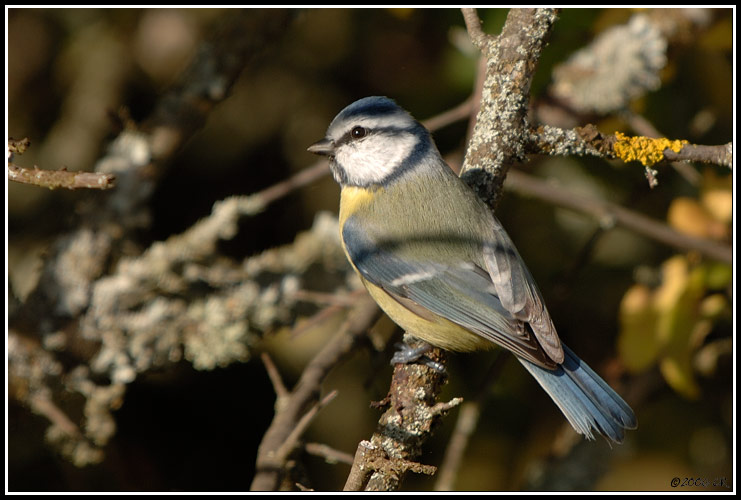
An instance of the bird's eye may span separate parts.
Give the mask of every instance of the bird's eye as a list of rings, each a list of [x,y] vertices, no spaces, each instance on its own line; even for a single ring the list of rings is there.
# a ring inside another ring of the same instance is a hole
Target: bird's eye
[[[367,129],[358,125],[351,130],[351,137],[354,139],[359,139],[365,137],[367,134]]]

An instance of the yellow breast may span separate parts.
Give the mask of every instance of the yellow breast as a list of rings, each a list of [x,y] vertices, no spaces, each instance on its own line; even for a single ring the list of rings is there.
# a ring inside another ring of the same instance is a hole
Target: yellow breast
[[[429,311],[425,311],[424,317],[414,312],[402,304],[381,288],[369,282],[360,275],[362,281],[373,298],[389,317],[405,331],[433,345],[447,350],[458,351],[473,351],[494,348],[494,343],[444,318]],[[378,192],[356,187],[343,187],[341,196],[339,220],[341,229],[349,216],[363,210],[364,206],[370,204]],[[350,258],[341,234],[343,249],[353,268],[360,274]]]

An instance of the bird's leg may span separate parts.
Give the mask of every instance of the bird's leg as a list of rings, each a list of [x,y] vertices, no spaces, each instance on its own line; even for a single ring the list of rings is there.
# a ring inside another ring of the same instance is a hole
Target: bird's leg
[[[419,346],[413,347],[405,342],[394,343],[397,350],[391,358],[391,364],[394,365],[398,363],[407,364],[419,361],[421,363],[440,373],[445,373],[445,368],[443,364],[435,361],[426,356],[426,353],[433,349],[433,346],[425,342],[421,342]]]

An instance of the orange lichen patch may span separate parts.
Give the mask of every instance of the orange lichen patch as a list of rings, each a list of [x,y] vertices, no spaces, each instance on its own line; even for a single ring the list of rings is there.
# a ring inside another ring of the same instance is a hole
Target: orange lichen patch
[[[613,146],[613,150],[616,156],[626,162],[633,161],[640,161],[645,167],[650,167],[664,159],[664,150],[669,149],[677,153],[682,149],[683,145],[689,142],[685,140],[671,140],[664,138],[655,139],[642,136],[629,137],[620,132],[616,132],[615,136],[617,140]]]

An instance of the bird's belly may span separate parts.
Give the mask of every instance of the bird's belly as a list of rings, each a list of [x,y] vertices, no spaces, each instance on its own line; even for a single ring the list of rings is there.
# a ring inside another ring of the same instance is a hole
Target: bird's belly
[[[448,350],[465,352],[490,349],[496,347],[494,343],[434,313],[426,311],[425,318],[411,311],[379,287],[362,279],[364,284],[373,298],[388,316],[398,325],[408,333],[433,345]]]

